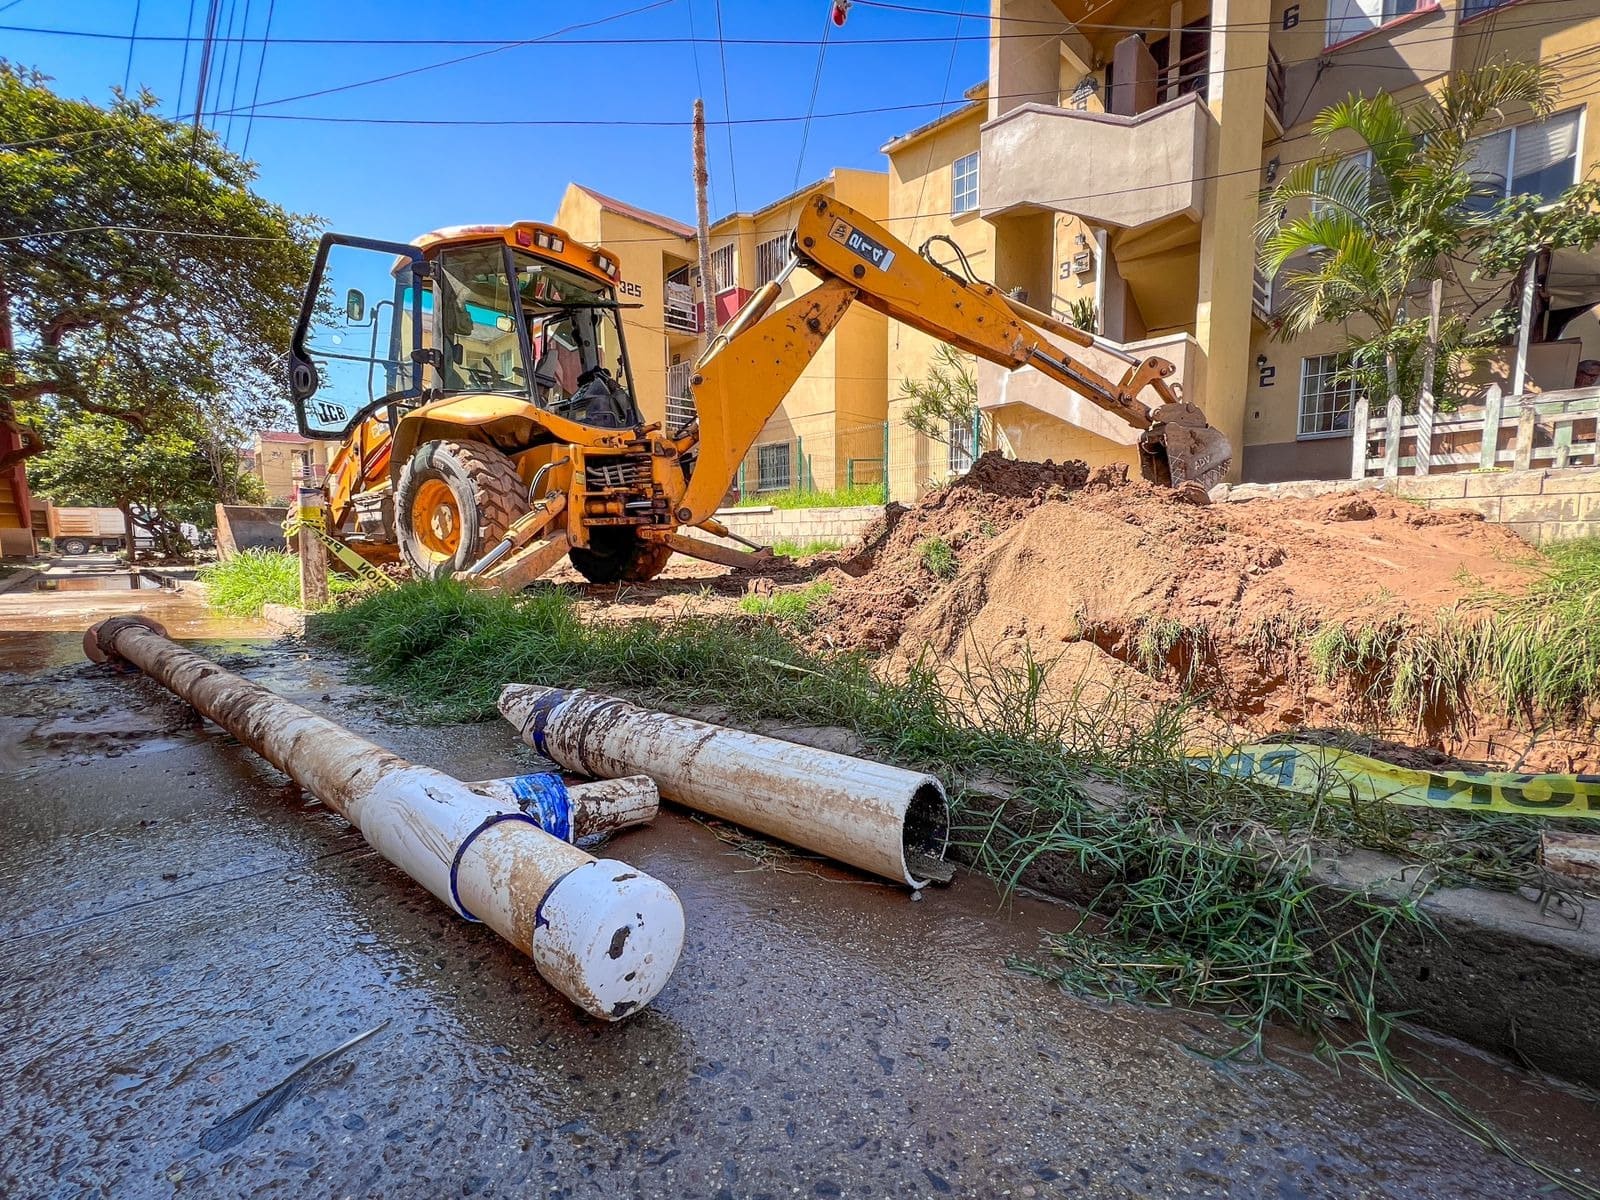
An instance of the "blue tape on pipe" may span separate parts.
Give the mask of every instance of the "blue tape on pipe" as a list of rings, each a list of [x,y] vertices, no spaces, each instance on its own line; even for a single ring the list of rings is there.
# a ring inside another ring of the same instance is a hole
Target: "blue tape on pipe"
[[[572,836],[570,796],[560,775],[552,773],[540,773],[513,777],[507,781],[521,808],[535,820],[546,832],[563,841],[571,842]]]
[[[569,698],[570,693],[556,688],[537,700],[533,705],[525,731],[532,737],[534,748],[541,754],[548,756],[545,743],[545,731],[549,720],[555,709]]]

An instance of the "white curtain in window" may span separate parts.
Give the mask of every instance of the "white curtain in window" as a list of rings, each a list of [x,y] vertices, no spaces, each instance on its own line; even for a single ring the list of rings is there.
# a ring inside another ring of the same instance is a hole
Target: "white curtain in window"
[[[1578,112],[1574,111],[1542,121],[1517,127],[1511,171],[1512,178],[1517,179],[1544,171],[1576,155],[1578,134]]]

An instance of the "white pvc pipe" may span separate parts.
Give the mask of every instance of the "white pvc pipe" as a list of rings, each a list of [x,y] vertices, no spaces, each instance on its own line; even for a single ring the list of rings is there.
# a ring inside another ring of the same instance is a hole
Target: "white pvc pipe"
[[[589,776],[611,777],[634,773],[650,774],[664,797],[915,888],[951,875],[941,860],[947,843],[948,807],[942,787],[933,776],[672,715],[652,712],[602,694],[514,684],[504,687],[498,706],[531,746],[564,767]]]
[[[619,861],[599,859],[549,835],[517,804],[479,794],[449,775],[411,763],[167,640],[159,626],[142,618],[111,618],[85,634],[85,650],[93,660],[131,663],[194,706],[355,826],[375,849],[463,917],[481,921],[532,957],[539,974],[586,1012],[616,1021],[648,1003],[668,981],[681,951],[685,924],[680,901],[665,884]]]

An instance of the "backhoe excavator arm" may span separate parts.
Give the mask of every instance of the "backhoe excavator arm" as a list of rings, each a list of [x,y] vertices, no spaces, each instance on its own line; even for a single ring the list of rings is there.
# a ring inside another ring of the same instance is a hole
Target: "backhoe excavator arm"
[[[1165,380],[1175,369],[1166,359],[1129,356],[1050,316],[1027,307],[990,284],[965,280],[920,256],[869,218],[822,193],[804,202],[795,235],[795,256],[782,275],[762,286],[701,358],[691,382],[698,419],[683,438],[698,443],[696,467],[675,515],[683,524],[698,524],[713,514],[758,434],[847,309],[855,301],[967,352],[1011,369],[1031,366],[1144,432],[1139,445],[1144,476],[1166,486],[1195,480],[1206,486],[1220,480],[1232,456],[1227,441],[1193,405],[1182,402]],[[1058,348],[1042,331],[1079,346],[1093,346],[1127,362],[1127,371],[1115,383]],[[823,280],[819,286],[773,310],[787,275],[798,264]],[[1154,411],[1138,398],[1148,386],[1160,401]]]

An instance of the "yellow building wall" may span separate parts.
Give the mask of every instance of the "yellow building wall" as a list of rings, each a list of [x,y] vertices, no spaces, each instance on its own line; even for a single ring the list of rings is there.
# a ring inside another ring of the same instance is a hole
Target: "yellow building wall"
[[[887,229],[915,249],[935,234],[949,237],[960,247],[979,279],[995,276],[995,229],[974,210],[952,216],[954,161],[979,149],[979,128],[985,116],[982,104],[913,140],[888,147],[889,172]],[[890,499],[910,503],[930,486],[949,478],[949,444],[922,436],[905,425],[904,414],[913,402],[901,395],[904,383],[925,380],[933,363],[939,340],[895,322],[887,330],[887,407],[889,418],[888,470]],[[936,261],[946,262],[954,257],[947,246],[937,243],[932,249]]]
[[[315,472],[315,483],[320,483],[330,458],[338,449],[339,443],[319,440],[297,443],[267,441],[257,438],[255,444],[254,474],[261,480],[269,501],[280,503],[293,502],[300,482],[295,476],[296,454],[309,453],[311,464]]]
[[[859,304],[850,310],[824,343],[768,420],[746,462],[745,488],[748,493],[763,488],[759,475],[760,447],[781,443],[790,445],[790,484],[826,490],[876,478],[874,461],[882,457],[883,426],[887,413],[884,383],[887,368],[886,319]],[[711,250],[730,244],[735,246],[734,282],[748,293],[758,288],[757,246],[792,232],[803,201],[814,189],[753,213],[726,218],[711,228]],[[878,221],[887,213],[889,183],[885,173],[838,168],[820,189]],[[779,306],[817,286],[821,280],[804,268],[795,270],[785,282],[777,302]],[[799,475],[803,456],[805,476]]]
[[[665,280],[670,271],[694,259],[694,240],[680,237],[657,226],[607,208],[592,195],[576,185],[568,185],[553,222],[578,241],[602,245],[615,255],[620,269],[618,301],[639,306],[620,310],[637,400],[648,423],[664,421],[669,357],[668,332],[664,326]]]

